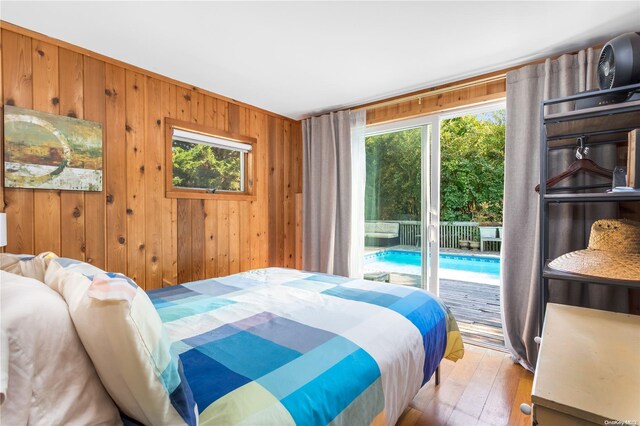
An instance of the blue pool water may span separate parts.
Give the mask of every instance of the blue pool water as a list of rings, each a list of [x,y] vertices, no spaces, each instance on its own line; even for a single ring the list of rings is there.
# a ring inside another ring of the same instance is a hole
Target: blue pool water
[[[462,255],[441,253],[439,257],[440,261],[440,277],[448,279],[477,282],[485,282],[491,284],[499,284],[500,259],[495,257]],[[366,272],[380,271],[395,272],[414,275],[421,275],[422,256],[420,252],[416,252],[396,250],[385,250],[380,252],[366,254],[364,260],[364,268]]]

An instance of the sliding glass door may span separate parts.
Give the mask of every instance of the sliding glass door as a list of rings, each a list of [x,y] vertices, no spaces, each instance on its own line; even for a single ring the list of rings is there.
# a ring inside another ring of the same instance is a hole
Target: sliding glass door
[[[365,251],[364,270],[366,278],[382,280],[401,285],[409,285],[426,289],[438,294],[439,212],[439,148],[435,118],[422,119],[418,123],[407,122],[368,128],[366,140],[365,240]]]
[[[422,179],[422,165],[423,131],[422,127],[412,127],[368,132],[365,140],[366,154],[365,227],[365,249],[364,270],[366,278],[398,284],[419,287],[423,285],[421,242],[423,231],[421,218],[423,210],[422,197],[423,190]]]
[[[502,211],[506,112],[504,103],[495,103],[440,114],[367,127],[366,252],[364,265],[369,279],[381,279],[396,284],[420,287],[440,296],[450,307],[466,340],[494,348],[504,347],[500,315],[500,255],[502,239]]]
[[[365,272],[390,272],[380,276],[394,283],[416,285],[438,295],[440,278],[457,282],[489,282],[497,286],[497,274],[501,236],[502,186],[502,171],[504,148],[504,103],[498,103],[368,127],[367,138],[366,236]],[[372,239],[375,233],[382,234],[378,240]],[[441,228],[441,217],[444,213],[445,222]],[[446,188],[441,188],[441,181],[446,182]],[[440,256],[441,247],[447,252]]]

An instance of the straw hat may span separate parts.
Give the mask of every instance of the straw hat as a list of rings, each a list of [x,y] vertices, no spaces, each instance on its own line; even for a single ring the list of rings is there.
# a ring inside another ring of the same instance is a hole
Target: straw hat
[[[588,248],[584,250],[574,251],[561,256],[549,263],[549,267],[560,271],[613,279],[640,281],[640,222],[621,219],[604,219],[597,221],[592,225]]]

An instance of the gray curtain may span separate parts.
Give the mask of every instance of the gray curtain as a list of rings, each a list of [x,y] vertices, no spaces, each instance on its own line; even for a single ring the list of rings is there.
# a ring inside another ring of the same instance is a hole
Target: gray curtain
[[[525,368],[533,370],[537,359],[538,346],[533,339],[538,335],[539,279],[539,196],[533,189],[540,181],[539,171],[540,147],[540,104],[542,100],[572,95],[580,91],[596,88],[595,73],[599,52],[589,48],[574,55],[565,55],[555,60],[548,59],[545,63],[527,66],[507,74],[507,112],[505,162],[504,224],[502,287],[502,313],[506,344],[514,356]],[[597,218],[618,217],[616,207],[606,204],[557,204],[550,207],[550,256],[554,258],[569,251],[582,249],[587,247],[590,227]],[[552,281],[550,285],[550,302],[569,304],[624,312],[628,310],[628,294],[626,289],[566,282]],[[549,157],[549,178],[565,170],[575,159],[575,149],[553,151]],[[612,169],[616,163],[615,147],[591,147],[590,157],[600,165]],[[565,184],[570,185],[602,181],[583,174]],[[558,112],[561,108],[572,109],[573,105],[564,106],[547,112]]]
[[[352,214],[351,138],[350,115],[349,111],[341,111],[303,120],[303,268],[308,271],[319,272],[349,276],[349,255],[351,250]]]

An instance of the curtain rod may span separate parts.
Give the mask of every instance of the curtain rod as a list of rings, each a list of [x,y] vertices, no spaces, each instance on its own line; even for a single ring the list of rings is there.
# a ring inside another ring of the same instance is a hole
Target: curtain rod
[[[518,69],[528,65],[543,63],[547,58],[534,60],[523,64],[513,66],[494,73],[486,77],[460,83],[438,89],[426,89],[421,93],[407,94],[406,96],[400,95],[396,99],[382,100],[379,102],[372,102],[366,103],[361,106],[351,109],[352,111],[369,110],[378,108],[389,105],[397,104],[417,99],[428,97],[435,95],[475,86],[483,83],[487,83],[506,79],[507,72]],[[604,42],[591,46],[585,47],[579,50],[587,49],[592,49],[597,50],[603,48]],[[558,54],[557,57],[569,54],[578,54],[578,50]]]
[[[506,72],[499,74],[462,83],[456,84],[450,86],[401,97],[377,103],[370,103],[357,108],[352,109],[352,111],[369,110],[378,108],[389,105],[398,104],[417,99],[419,101],[423,98],[429,97],[440,94],[471,87],[486,83],[488,83],[503,80],[506,78]]]

